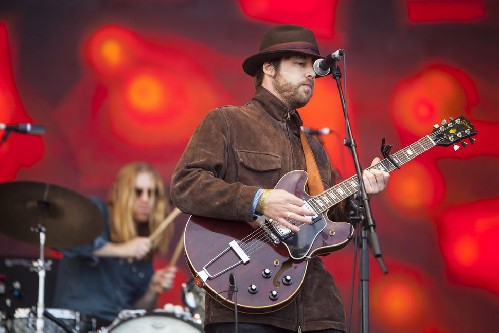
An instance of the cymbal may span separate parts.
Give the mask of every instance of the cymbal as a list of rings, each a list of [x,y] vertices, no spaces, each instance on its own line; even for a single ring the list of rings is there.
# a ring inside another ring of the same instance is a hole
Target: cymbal
[[[88,199],[83,196],[65,188],[52,184],[27,181],[18,181],[0,184],[0,232],[19,240],[34,244],[40,244],[39,234],[31,230],[39,225],[45,227],[46,238],[45,245],[49,247],[60,248],[68,248],[90,243],[100,234],[104,227],[104,219],[98,207]]]

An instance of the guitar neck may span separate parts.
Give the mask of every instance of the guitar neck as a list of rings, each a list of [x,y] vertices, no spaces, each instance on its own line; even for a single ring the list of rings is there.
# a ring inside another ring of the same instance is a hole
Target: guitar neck
[[[360,187],[359,181],[357,175],[355,175],[339,183],[320,194],[309,199],[307,202],[318,214],[322,213],[358,191]],[[392,159],[400,166],[410,161],[419,155],[435,146],[435,142],[429,136],[425,136],[416,142],[406,147],[391,155]],[[378,163],[366,169],[378,169],[383,171],[390,172],[398,168],[388,159],[383,159]]]

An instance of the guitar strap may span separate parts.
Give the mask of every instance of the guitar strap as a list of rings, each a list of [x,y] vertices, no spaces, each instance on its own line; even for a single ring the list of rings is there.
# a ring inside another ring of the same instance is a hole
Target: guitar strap
[[[309,194],[313,196],[317,195],[325,191],[324,187],[317,165],[316,161],[308,141],[306,137],[304,132],[300,129],[300,137],[302,145],[305,155],[307,174],[308,172],[308,184]]]

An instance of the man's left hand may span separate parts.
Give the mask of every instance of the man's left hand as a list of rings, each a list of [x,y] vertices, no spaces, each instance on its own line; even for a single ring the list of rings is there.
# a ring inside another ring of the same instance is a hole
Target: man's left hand
[[[374,169],[364,170],[363,174],[363,178],[365,189],[368,194],[376,194],[384,190],[386,187],[390,176],[388,172],[372,168]],[[370,165],[372,166],[380,162],[380,158],[375,157]]]

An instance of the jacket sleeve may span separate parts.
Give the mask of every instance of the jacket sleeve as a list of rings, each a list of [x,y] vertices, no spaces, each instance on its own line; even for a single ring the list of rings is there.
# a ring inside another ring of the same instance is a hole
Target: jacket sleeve
[[[175,206],[185,213],[195,215],[221,219],[248,221],[252,220],[253,215],[252,208],[253,199],[259,187],[245,185],[237,182],[229,183],[223,179],[229,162],[230,132],[222,109],[215,109],[209,113],[196,130],[192,136],[173,173],[171,184],[171,198]]]

